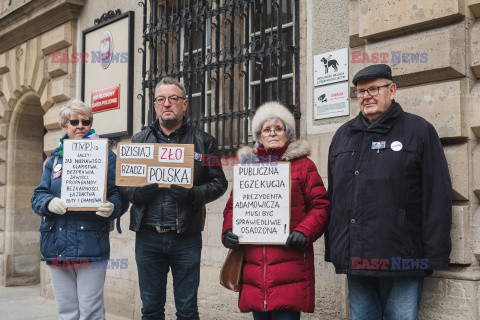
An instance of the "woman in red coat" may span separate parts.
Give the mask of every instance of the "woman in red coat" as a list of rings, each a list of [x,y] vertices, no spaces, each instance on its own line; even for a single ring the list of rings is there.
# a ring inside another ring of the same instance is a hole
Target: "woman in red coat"
[[[239,159],[251,159],[254,154],[259,161],[274,157],[281,161],[291,161],[291,212],[290,227],[291,233],[288,237],[285,246],[273,245],[244,245],[245,255],[245,264],[243,270],[243,284],[239,299],[239,308],[241,312],[252,312],[254,320],[289,320],[300,319],[300,312],[313,313],[315,297],[314,262],[313,244],[323,233],[328,220],[329,204],[326,191],[314,163],[306,157],[310,154],[310,145],[305,140],[295,141],[295,119],[286,107],[277,102],[268,102],[257,109],[252,121],[252,127],[256,143],[255,147],[244,147],[238,151]],[[233,195],[231,195],[224,211],[222,242],[228,248],[236,248],[239,242],[238,237],[232,231]]]

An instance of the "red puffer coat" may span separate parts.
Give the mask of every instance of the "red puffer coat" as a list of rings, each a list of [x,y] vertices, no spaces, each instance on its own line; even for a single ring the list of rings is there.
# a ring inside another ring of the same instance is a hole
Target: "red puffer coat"
[[[323,233],[328,220],[329,210],[329,203],[326,190],[313,162],[306,157],[310,154],[310,147],[307,141],[300,140],[278,149],[269,149],[268,153],[264,148],[260,147],[256,150],[250,147],[246,147],[239,150],[239,155],[252,154],[259,156],[275,155],[280,156],[282,160],[291,162],[291,211],[290,232],[295,230],[304,234],[307,238],[307,245],[303,248],[288,248],[276,245],[244,245],[245,251],[245,264],[243,270],[243,286],[239,298],[239,308],[241,312],[247,312],[255,310],[263,312],[268,311],[286,309],[294,311],[312,313],[314,310],[315,290],[313,244]],[[222,243],[226,230],[232,228],[233,198],[231,194],[224,211],[224,219],[222,237]]]

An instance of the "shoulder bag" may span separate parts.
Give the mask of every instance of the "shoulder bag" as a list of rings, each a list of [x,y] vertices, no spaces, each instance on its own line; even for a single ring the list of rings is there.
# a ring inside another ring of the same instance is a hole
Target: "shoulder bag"
[[[240,292],[242,285],[242,273],[244,261],[244,251],[241,246],[236,249],[230,249],[227,255],[224,263],[220,272],[220,284],[226,288],[235,292]]]

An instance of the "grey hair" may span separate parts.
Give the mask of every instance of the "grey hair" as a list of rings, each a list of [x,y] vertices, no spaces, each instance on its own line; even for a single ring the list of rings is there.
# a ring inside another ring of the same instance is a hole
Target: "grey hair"
[[[159,82],[158,82],[155,88],[155,94],[156,92],[160,86],[165,85],[174,85],[178,87],[181,90],[182,94],[183,97],[186,98],[186,91],[184,85],[176,79],[171,77],[165,77]]]
[[[93,122],[93,114],[91,108],[87,104],[80,100],[76,99],[71,99],[65,103],[61,108],[59,114],[59,123],[61,127],[65,127],[70,117],[79,114],[89,118]]]
[[[287,138],[289,142],[292,142],[296,140],[295,136],[294,129],[280,118],[275,116],[273,117],[268,118],[261,122],[257,129],[255,127],[254,133],[257,141],[255,145],[258,146],[259,144],[259,138],[261,134],[262,129],[265,122],[269,121],[272,123],[276,123],[274,122],[280,121],[284,124]]]

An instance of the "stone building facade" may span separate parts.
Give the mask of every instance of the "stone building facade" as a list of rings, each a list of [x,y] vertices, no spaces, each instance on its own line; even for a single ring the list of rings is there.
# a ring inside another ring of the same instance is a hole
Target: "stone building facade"
[[[480,147],[477,142],[480,134],[480,86],[477,79],[480,75],[480,0],[449,0],[427,1],[399,0],[386,2],[377,0],[300,0],[300,133],[313,147],[312,158],[325,182],[328,146],[336,128],[358,113],[357,102],[351,99],[349,116],[318,120],[313,120],[314,96],[314,55],[349,47],[349,78],[369,63],[375,54],[385,53],[399,87],[396,98],[406,110],[423,116],[435,126],[442,140],[452,179],[453,213],[451,265],[447,271],[436,272],[426,280],[421,310],[421,319],[478,319],[480,315],[480,275],[478,257],[480,253]],[[142,46],[142,8],[135,2],[125,1],[51,0],[0,0],[0,285],[7,286],[40,283],[42,296],[53,300],[48,271],[39,254],[39,218],[30,209],[30,197],[41,176],[44,160],[56,146],[61,130],[58,124],[58,110],[71,97],[80,97],[80,65],[72,63],[52,63],[52,51],[70,53],[81,51],[81,31],[93,26],[94,20],[109,10],[135,11],[135,49]],[[208,205],[207,223],[203,236],[201,283],[199,293],[199,306],[202,319],[251,319],[250,314],[240,314],[236,306],[237,295],[222,288],[218,283],[218,274],[227,250],[220,245],[222,213],[230,188],[222,198]],[[111,233],[112,259],[128,259],[128,269],[108,269],[105,290],[106,309],[109,313],[129,319],[139,319],[141,305],[134,254],[134,234],[128,230],[128,212],[122,220],[123,234]],[[323,261],[323,238],[315,243],[316,259],[316,311],[303,319],[348,319],[347,287],[345,277],[334,273],[333,266]],[[141,92],[141,55],[134,55],[134,95]],[[133,132],[140,131],[140,108],[134,105]],[[171,283],[169,284],[167,312],[172,319],[174,312]],[[231,167],[225,167],[226,176],[231,180]],[[416,56],[427,57],[421,61]]]

